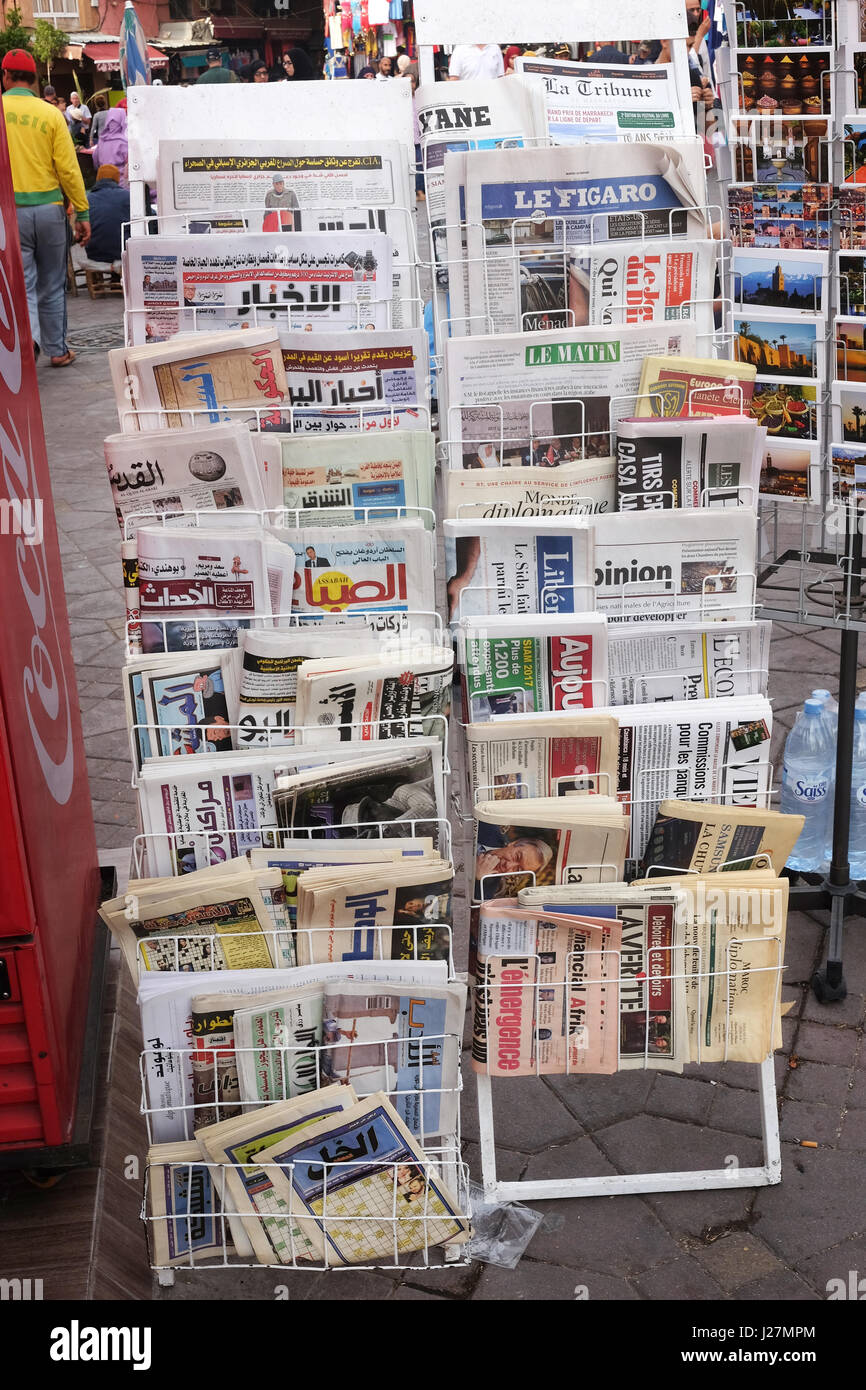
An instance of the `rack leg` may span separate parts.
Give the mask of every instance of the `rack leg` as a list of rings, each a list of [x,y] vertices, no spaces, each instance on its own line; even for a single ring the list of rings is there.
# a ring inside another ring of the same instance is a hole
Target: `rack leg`
[[[175,1276],[174,1272],[170,1270],[161,1269],[157,1271],[158,1283],[160,1287],[173,1287],[175,1283]]]
[[[811,983],[816,997],[821,1003],[839,1002],[847,996],[847,986],[844,979],[842,955],[844,923],[847,897],[839,893],[831,898],[830,907],[831,918],[827,960],[825,966],[814,974]]]

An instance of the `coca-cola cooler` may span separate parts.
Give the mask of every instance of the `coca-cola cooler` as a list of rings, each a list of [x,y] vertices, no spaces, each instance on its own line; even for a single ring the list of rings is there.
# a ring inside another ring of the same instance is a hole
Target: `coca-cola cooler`
[[[65,1157],[81,1162],[86,1152],[92,1098],[99,1011],[97,987],[105,950],[93,951],[100,880],[58,543],[27,309],[5,130],[0,119],[0,707],[0,1164],[61,1166]],[[74,450],[75,424],[72,420],[68,447]]]

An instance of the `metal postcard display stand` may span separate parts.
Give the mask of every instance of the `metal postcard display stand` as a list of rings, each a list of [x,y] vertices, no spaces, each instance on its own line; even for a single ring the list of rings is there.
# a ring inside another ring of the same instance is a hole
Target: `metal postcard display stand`
[[[790,908],[808,911],[829,910],[830,929],[826,963],[811,979],[816,998],[826,1003],[843,1000],[847,992],[843,971],[843,934],[847,918],[866,915],[866,887],[851,878],[849,855],[852,773],[859,634],[866,629],[863,588],[863,518],[854,477],[849,481],[833,463],[830,443],[846,438],[841,409],[820,379],[821,356],[829,379],[840,355],[845,370],[847,346],[832,333],[834,315],[849,312],[848,296],[840,292],[840,277],[833,263],[840,249],[866,249],[861,227],[856,228],[853,210],[840,201],[839,188],[843,181],[850,144],[845,139],[843,123],[847,114],[858,110],[856,73],[839,45],[859,38],[858,0],[837,0],[826,17],[814,20],[821,28],[811,41],[831,48],[833,66],[824,74],[824,90],[830,97],[825,139],[820,140],[817,171],[832,190],[830,204],[820,207],[831,227],[828,239],[829,271],[823,286],[823,311],[829,326],[819,352],[816,404],[821,444],[820,497],[793,503],[762,496],[760,503],[760,555],[763,566],[758,578],[768,600],[762,604],[762,617],[840,633],[838,724],[831,861],[826,875],[800,875],[790,888]],[[761,44],[762,31],[750,34],[742,0],[726,0],[725,7],[731,47],[728,54],[731,71],[720,87],[731,118],[744,109],[743,86],[735,56]],[[785,117],[757,117],[769,124],[779,143],[784,141]],[[816,211],[816,246],[825,250],[819,235],[820,220]],[[737,47],[740,36],[747,41],[743,48]],[[730,173],[739,178],[735,162]]]
[[[682,112],[691,112],[685,9],[680,0],[662,0],[648,7],[639,0],[618,0],[602,14],[587,0],[565,5],[559,0],[537,0],[530,9],[514,0],[482,0],[469,7],[464,0],[417,0],[415,16],[422,84],[433,81],[433,46],[482,43],[590,41],[603,35],[638,35],[646,39],[670,39],[675,82]],[[491,1074],[476,1072],[483,1184],[487,1201],[508,1201],[771,1185],[781,1180],[781,1156],[772,1052],[758,1067],[764,1163],[751,1168],[672,1171],[506,1182],[497,1179],[495,1120]],[[698,992],[710,975],[715,977],[716,987],[729,988],[732,970],[707,970],[697,961]],[[437,344],[437,367],[441,369],[443,341],[449,330],[449,319],[434,314]],[[777,958],[771,966],[777,1005],[783,968],[780,938]],[[440,450],[443,468],[449,466],[450,442],[446,411],[445,438]],[[619,961],[599,961],[608,981],[619,976]],[[684,961],[671,964],[666,978],[673,982],[682,977]],[[600,865],[598,881],[617,876],[614,866]],[[499,1082],[501,1089],[521,1084],[518,1079]],[[443,260],[434,253],[433,276]],[[586,510],[577,498],[574,511]],[[716,335],[713,348],[723,346]]]

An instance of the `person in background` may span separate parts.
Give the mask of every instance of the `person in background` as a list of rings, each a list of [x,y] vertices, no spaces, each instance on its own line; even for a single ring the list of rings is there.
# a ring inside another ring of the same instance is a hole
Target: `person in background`
[[[88,200],[71,136],[61,113],[36,95],[36,65],[31,53],[13,48],[2,59],[3,108],[17,216],[31,333],[36,356],[42,348],[55,368],[69,365],[76,357],[66,342],[67,317],[66,292],[68,225],[64,204],[68,198],[74,210],[77,240],[86,245],[90,235]]]
[[[358,79],[375,80],[376,76],[376,72],[372,66],[366,66],[361,68],[357,75]]]
[[[62,97],[57,97],[55,104],[58,110],[65,116],[67,105],[66,99]]]
[[[256,60],[243,69],[242,80],[251,83],[267,83],[269,80],[269,70],[267,64],[262,60]]]
[[[652,47],[649,41],[641,41],[638,47],[637,53],[631,56],[630,61],[631,65],[641,66],[650,65],[652,62]]]
[[[283,58],[283,66],[286,80],[295,82],[316,80],[317,76],[309,56],[305,51],[299,48],[292,48]]]
[[[519,45],[513,44],[505,48],[503,58],[505,75],[513,74],[515,70],[514,65],[514,61],[516,57],[521,55],[522,50]]]
[[[207,51],[207,69],[198,77],[196,85],[205,84],[234,82],[238,80],[236,74],[229,69],[222,66],[222,55],[220,49],[212,48]]]
[[[615,41],[599,41],[595,46],[589,60],[595,64],[624,66],[630,63],[629,55],[616,46]]]
[[[396,75],[399,77],[406,77],[419,76],[417,63],[412,60],[408,54],[403,53],[397,58],[396,67]]]
[[[93,101],[94,113],[91,123],[89,137],[90,148],[95,147],[101,131],[104,127],[109,115],[107,97],[99,95]]]
[[[415,97],[419,84],[419,79],[417,73],[413,72],[409,74],[413,99],[414,144],[415,152],[415,175],[416,201],[425,201],[426,197],[420,125]]]
[[[97,171],[95,184],[90,193],[91,236],[87,248],[88,259],[98,262],[112,263],[120,260],[123,248],[122,233],[123,224],[130,222],[130,195],[128,189],[121,188],[119,184],[120,171],[112,164],[103,164]]]
[[[390,57],[385,56],[380,59],[377,66],[376,81],[384,81],[389,80],[393,77],[392,68],[392,61]]]
[[[82,104],[77,91],[73,91],[70,96],[65,116],[74,144],[81,147],[86,144],[91,121],[91,114],[88,107]]]
[[[502,77],[505,71],[502,51],[497,44],[477,44],[473,45],[457,45],[452,52],[448,70],[449,80],[472,80],[478,78],[495,78]]]
[[[46,85],[43,90],[42,99],[46,101],[50,104],[56,107],[57,103],[57,96],[55,88],[51,85]]]
[[[98,141],[91,151],[97,170],[101,165],[108,164],[116,166],[120,172],[120,182],[123,187],[128,185],[127,171],[128,155],[127,124],[127,101],[124,97],[108,114],[107,118],[101,129]]]

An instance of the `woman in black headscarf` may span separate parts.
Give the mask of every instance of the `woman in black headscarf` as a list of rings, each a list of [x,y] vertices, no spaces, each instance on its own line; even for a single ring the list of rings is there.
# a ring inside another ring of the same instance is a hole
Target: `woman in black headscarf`
[[[315,72],[309,55],[303,50],[299,48],[292,48],[283,58],[283,65],[286,81],[305,81],[316,80],[319,75]]]

